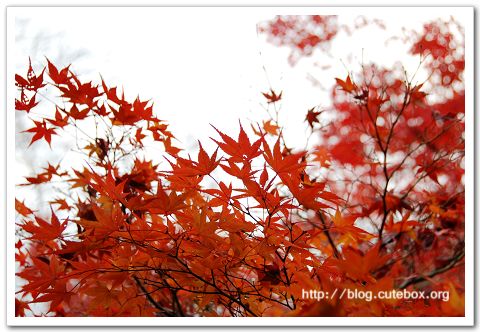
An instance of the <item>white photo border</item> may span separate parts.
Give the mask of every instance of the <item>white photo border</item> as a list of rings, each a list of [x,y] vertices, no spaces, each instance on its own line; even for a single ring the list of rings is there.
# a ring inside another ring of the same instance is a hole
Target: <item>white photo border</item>
[[[465,121],[465,280],[465,317],[257,317],[219,317],[192,317],[188,318],[168,317],[88,317],[15,317],[14,297],[15,291],[15,262],[14,258],[15,236],[15,214],[14,203],[15,189],[14,176],[8,175],[15,173],[15,123],[14,101],[15,97],[14,72],[15,15],[27,7],[13,7],[6,7],[6,117],[7,121],[6,126],[6,221],[6,277],[7,281],[6,304],[7,325],[12,326],[472,326],[474,322],[474,202],[474,122],[474,7],[415,7],[414,10],[422,10],[437,11],[441,14],[459,14],[469,19],[463,22],[465,30],[465,104],[466,108]],[[354,11],[359,14],[373,15],[392,10],[411,15],[412,7],[265,7],[240,7],[169,7],[161,8],[172,11],[172,15],[187,10],[201,10],[207,13],[218,15],[223,11],[233,10],[238,11],[262,11],[276,15],[286,14],[290,15],[337,14]],[[121,10],[126,7],[111,7],[111,10]],[[64,7],[72,10],[76,7]],[[143,9],[149,11],[149,6]]]

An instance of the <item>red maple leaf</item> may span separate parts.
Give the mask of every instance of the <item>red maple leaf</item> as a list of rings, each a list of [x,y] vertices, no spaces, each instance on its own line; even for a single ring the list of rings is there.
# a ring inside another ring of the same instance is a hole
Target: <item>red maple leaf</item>
[[[211,126],[216,130],[223,140],[223,143],[213,139],[224,152],[231,156],[230,160],[237,162],[247,161],[252,159],[261,154],[261,150],[259,149],[261,144],[261,139],[257,140],[252,144],[249,139],[243,128],[240,123],[240,130],[237,141],[236,141],[227,135],[223,133],[216,128]]]
[[[29,66],[26,79],[21,76],[17,74],[15,74],[15,85],[20,88],[35,92],[39,89],[47,85],[43,83],[43,76],[45,69],[44,67],[40,75],[36,76],[31,64],[31,60],[29,58]]]
[[[67,84],[69,81],[68,74],[70,65],[66,67],[65,67],[59,71],[58,70],[49,60],[47,57],[48,67],[48,73],[50,77],[54,82],[54,83],[59,85],[62,84]]]
[[[21,111],[25,111],[29,114],[30,110],[38,104],[38,102],[36,102],[36,94],[35,94],[30,98],[28,98],[22,88],[20,100],[19,99],[15,99],[15,110]]]
[[[337,83],[342,89],[348,93],[355,91],[357,88],[357,86],[352,81],[350,78],[350,76],[346,76],[348,77],[344,80],[338,79],[340,78],[335,78],[335,79]]]
[[[305,121],[307,121],[310,127],[313,128],[314,123],[319,123],[318,116],[323,112],[321,111],[315,111],[315,108],[311,108],[313,109],[309,109],[306,116]]]
[[[33,144],[34,142],[43,138],[46,140],[50,147],[51,143],[51,139],[52,135],[55,135],[56,133],[54,128],[47,128],[45,120],[41,121],[43,122],[35,121],[34,120],[35,127],[33,127],[27,130],[26,130],[22,132],[27,132],[34,133],[34,135],[31,140],[29,146]]]
[[[282,92],[281,92],[277,95],[275,91],[272,89],[270,89],[270,92],[264,93],[262,91],[263,96],[267,99],[268,103],[273,103],[279,101],[282,97],[283,90]]]

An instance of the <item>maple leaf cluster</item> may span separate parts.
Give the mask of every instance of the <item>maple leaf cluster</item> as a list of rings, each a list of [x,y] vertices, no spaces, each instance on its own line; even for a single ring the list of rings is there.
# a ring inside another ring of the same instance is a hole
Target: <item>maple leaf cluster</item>
[[[330,171],[319,176],[329,184],[331,192],[344,200],[338,207],[339,215],[331,218],[337,224],[369,230],[368,235],[376,234],[375,246],[367,247],[380,249],[377,253],[392,254],[390,261],[376,271],[378,279],[386,280],[383,273],[407,276],[397,286],[401,288],[421,284],[429,292],[435,289],[453,289],[456,300],[451,302],[451,306],[428,303],[415,303],[401,309],[402,315],[463,315],[464,271],[462,260],[464,253],[464,219],[465,93],[463,81],[464,57],[463,27],[452,18],[448,21],[436,20],[425,24],[422,32],[412,32],[403,42],[410,46],[409,53],[420,56],[420,65],[429,72],[426,80],[418,82],[415,74],[408,76],[401,64],[386,69],[373,64],[363,64],[361,70],[336,79],[331,93],[332,107],[321,111],[314,108],[308,110],[305,119],[313,135],[317,136],[321,143],[312,147],[312,160]],[[358,250],[359,231],[346,229],[339,235],[333,234],[331,243],[341,243]],[[291,39],[300,23],[285,28],[284,34],[292,33]],[[360,312],[369,316],[374,313],[364,308]],[[308,21],[298,17],[292,17],[305,25]],[[276,32],[268,30],[269,38],[275,38]],[[267,24],[273,29],[278,21],[272,21]],[[361,255],[368,255],[364,248]],[[390,315],[383,311],[380,315]],[[341,250],[344,257],[347,251]],[[437,276],[434,281],[428,278]],[[296,45],[290,45],[295,51]]]
[[[197,154],[189,154],[176,144],[167,122],[156,117],[152,102],[128,98],[106,83],[82,82],[69,66],[59,69],[49,60],[37,77],[30,63],[26,78],[16,75],[19,98],[15,110],[27,113],[34,126],[24,132],[33,134],[30,145],[55,144],[55,137],[90,120],[103,124],[103,130],[81,147],[86,165],[81,169],[49,164],[33,176],[26,177],[22,186],[45,186],[60,182],[69,190],[62,196],[47,201],[51,213],[42,215],[20,199],[15,200],[17,214],[16,276],[23,281],[15,297],[16,316],[33,314],[32,303],[47,303],[47,312],[56,316],[440,316],[464,315],[464,168],[464,91],[457,91],[452,98],[428,99],[428,82],[418,84],[401,77],[397,70],[365,65],[361,73],[337,79],[332,92],[332,110],[308,109],[305,120],[311,133],[320,137],[322,144],[305,149],[288,148],[277,118],[272,117],[247,129],[240,122],[237,135],[212,127],[213,152],[199,142]],[[333,298],[315,302],[301,297],[303,289],[320,289],[330,292],[338,288],[365,290],[420,289],[427,292],[449,290],[451,300],[397,300],[349,301]],[[304,21],[329,27],[334,17],[317,16],[294,19],[276,18],[270,32],[276,38],[285,38]],[[60,101],[45,115],[33,114],[32,109],[49,101],[37,97],[46,86],[56,90]],[[142,153],[148,144],[158,145],[166,162],[156,164]],[[268,106],[281,102],[282,94],[271,90],[263,94]],[[321,41],[301,33],[297,38],[312,46]],[[328,125],[321,125],[325,113],[336,114]],[[331,30],[323,39],[333,39],[336,29]]]
[[[337,35],[339,28],[337,21],[337,16],[333,15],[320,15],[304,16],[285,15],[281,16],[276,16],[273,20],[261,23],[258,28],[260,32],[267,34],[269,41],[278,46],[289,46],[293,49],[288,59],[293,65],[302,56],[311,55],[315,48],[320,47],[327,49],[331,40]]]
[[[383,21],[376,18],[370,19],[364,16],[358,16],[351,25],[339,24],[338,15],[277,15],[274,19],[262,22],[257,27],[258,31],[266,35],[268,41],[277,46],[287,46],[292,50],[288,58],[291,65],[295,65],[302,57],[310,56],[318,49],[326,52],[330,51],[331,44],[337,35],[343,32],[350,36],[355,31],[373,25],[381,29],[385,29],[385,25]]]

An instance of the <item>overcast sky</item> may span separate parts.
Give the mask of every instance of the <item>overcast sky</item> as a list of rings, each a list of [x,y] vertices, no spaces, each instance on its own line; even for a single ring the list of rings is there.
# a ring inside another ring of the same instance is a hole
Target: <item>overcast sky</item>
[[[342,33],[332,46],[332,59],[319,52],[291,67],[287,61],[289,50],[268,44],[263,35],[257,36],[256,23],[273,18],[275,10],[268,12],[252,9],[245,10],[225,9],[220,12],[209,9],[141,8],[65,8],[23,9],[17,16],[16,29],[22,32],[22,42],[16,45],[16,67],[24,70],[29,55],[34,55],[33,62],[39,65],[44,62],[43,56],[68,64],[68,54],[84,54],[71,67],[79,74],[98,81],[100,72],[108,83],[125,87],[127,95],[134,97],[139,93],[141,98],[154,100],[158,116],[170,122],[179,139],[188,145],[190,140],[203,139],[211,135],[210,122],[227,131],[236,126],[239,118],[265,118],[259,102],[263,102],[260,92],[267,90],[270,82],[274,89],[284,91],[282,114],[291,127],[303,127],[302,122],[307,109],[318,104],[328,104],[328,96],[306,79],[314,61],[333,66],[328,70],[313,70],[317,79],[327,88],[332,85],[336,76],[345,77],[347,70],[341,61],[348,63],[348,55],[352,53],[356,61],[349,70],[357,70],[363,50],[365,60],[387,65],[398,60],[403,61],[408,69],[414,70],[419,60],[404,56],[406,49],[401,43],[392,42],[386,47],[385,42],[388,38],[401,33],[401,27],[420,29],[423,23],[440,15],[435,11],[420,10],[413,15],[394,12],[389,8],[368,18],[381,18],[388,28],[383,32],[374,26],[362,30],[349,37]],[[358,12],[346,11],[338,16],[341,24],[352,24]],[[298,135],[288,132],[292,140]],[[35,54],[31,54],[35,45]]]

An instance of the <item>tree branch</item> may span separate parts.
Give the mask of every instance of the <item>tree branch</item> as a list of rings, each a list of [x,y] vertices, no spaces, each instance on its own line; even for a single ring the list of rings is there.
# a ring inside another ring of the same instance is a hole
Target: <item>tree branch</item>
[[[434,270],[424,275],[420,276],[413,277],[406,280],[401,284],[397,287],[400,289],[403,289],[413,284],[428,280],[430,278],[447,271],[455,266],[455,264],[461,260],[464,256],[465,255],[464,250],[462,250],[454,256],[447,264],[440,268]]]
[[[317,215],[320,219],[322,223],[323,229],[324,232],[328,240],[330,245],[332,248],[335,258],[340,259],[340,256],[338,250],[328,229],[326,223],[325,218],[322,212],[318,211],[317,210]]]
[[[174,312],[161,306],[158,302],[155,301],[151,295],[146,289],[145,287],[138,278],[139,277],[133,276],[133,278],[146,297],[149,302],[156,308],[161,312],[167,316],[172,317],[176,316]]]

